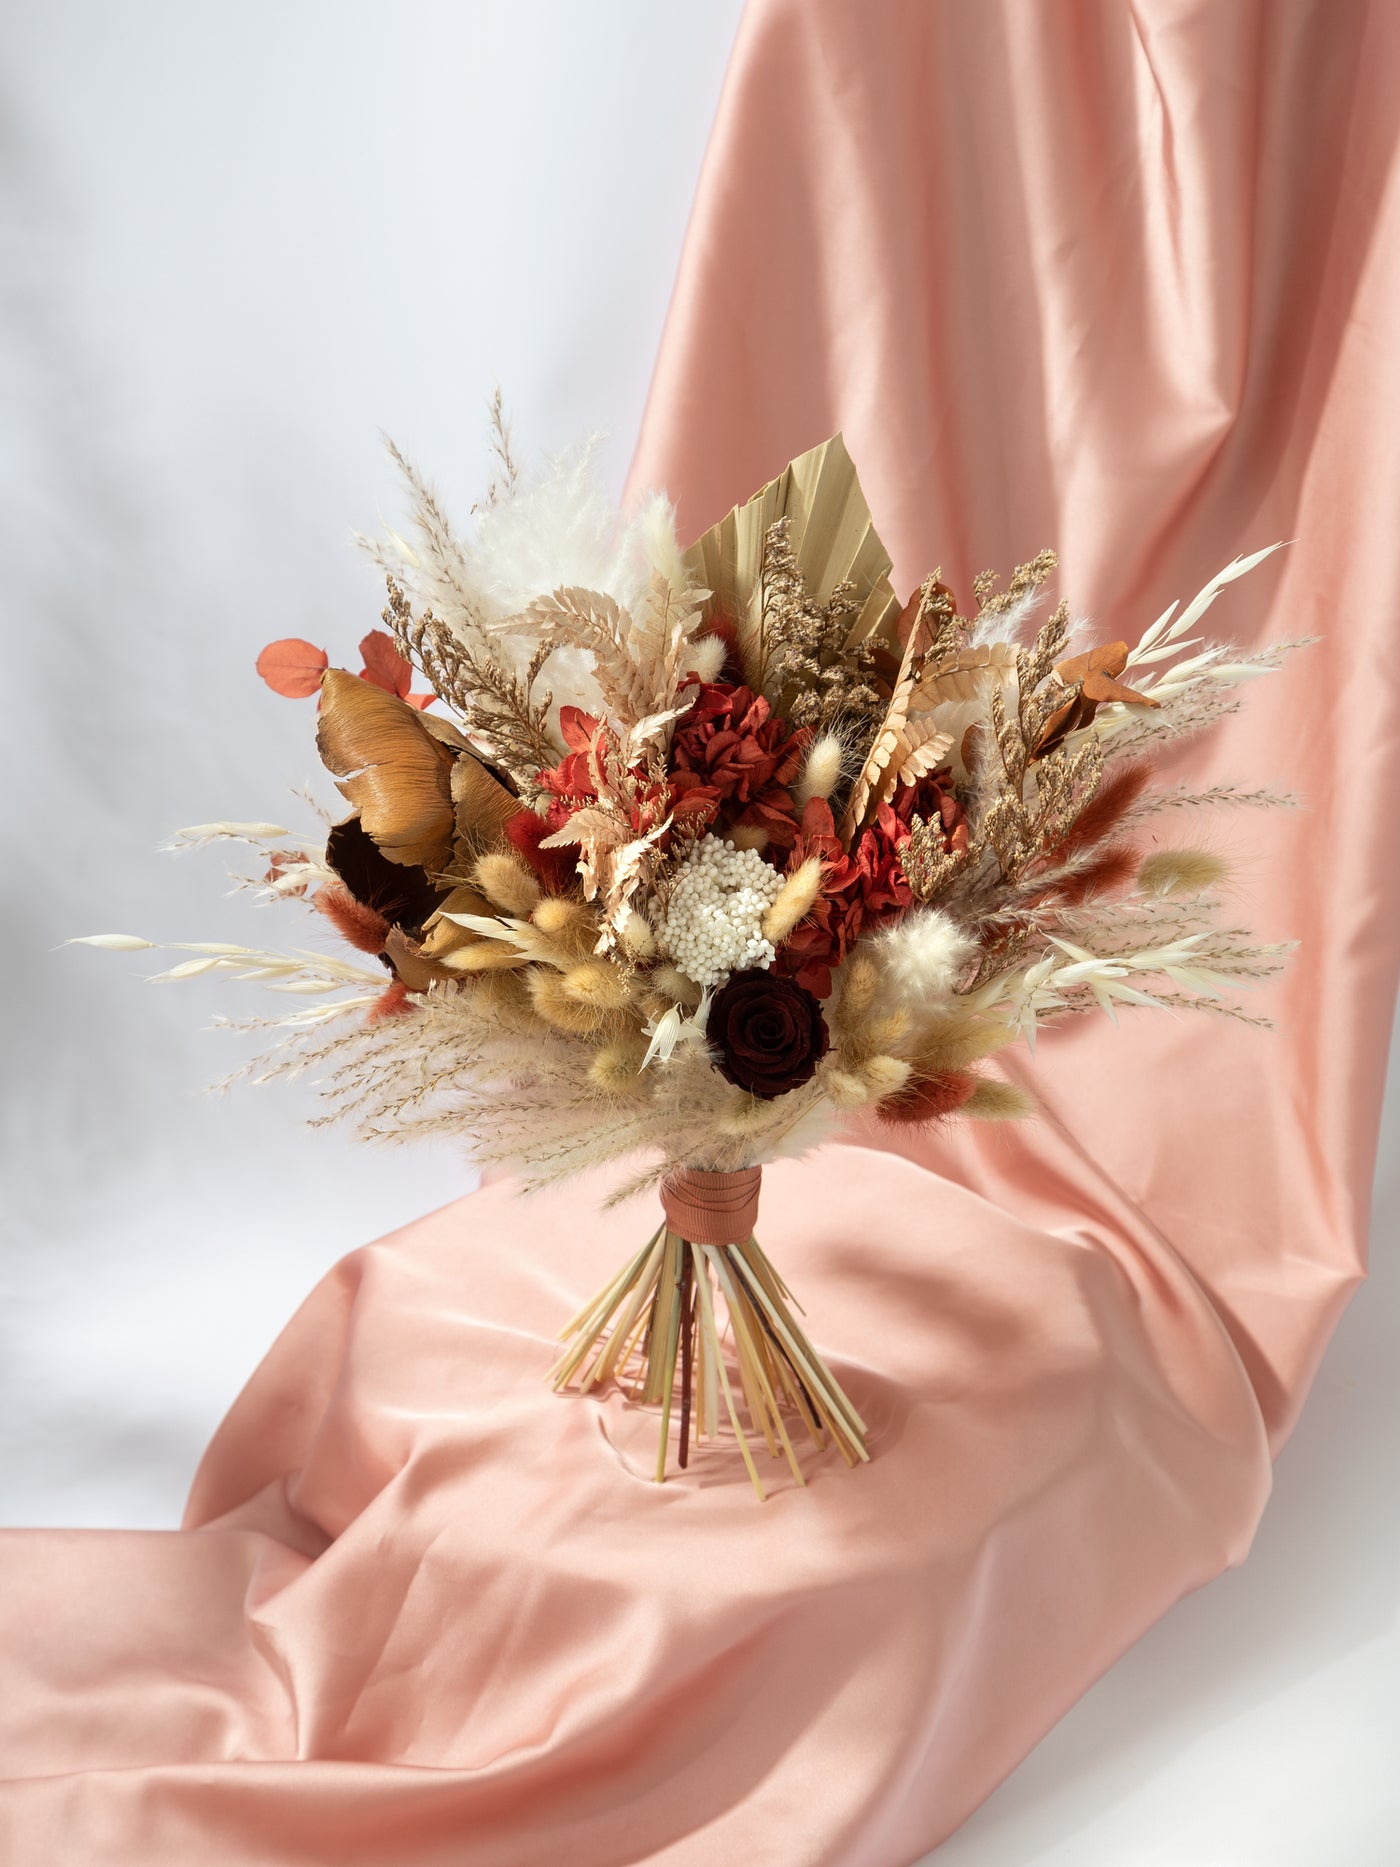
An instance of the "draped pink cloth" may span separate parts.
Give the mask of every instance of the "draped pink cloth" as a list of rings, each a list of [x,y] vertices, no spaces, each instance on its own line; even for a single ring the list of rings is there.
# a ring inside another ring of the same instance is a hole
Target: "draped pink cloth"
[[[1288,1432],[1339,1310],[1358,1278],[1395,969],[1391,802],[1398,789],[1393,629],[1400,592],[1400,354],[1393,337],[1400,292],[1400,11],[1386,0],[1104,0],[1104,4],[766,2],[747,13],[719,110],[633,478],[673,488],[692,534],[808,445],[843,427],[904,589],[935,564],[964,593],[977,569],[1059,547],[1063,587],[1109,636],[1131,635],[1241,550],[1289,537],[1290,549],[1223,597],[1212,619],[1249,642],[1316,632],[1327,639],[1251,692],[1248,712],[1180,758],[1193,780],[1277,781],[1306,793],[1307,813],[1187,827],[1237,859],[1241,915],[1304,946],[1270,1008],[1280,1035],[1149,1013],[1048,1041],[1020,1070],[1050,1105],[1036,1125],[895,1146],[873,1131],[765,1175],[760,1234],[872,1431],[872,1465],[852,1475],[823,1459],[759,1507],[727,1442],[660,1491],[645,1481],[655,1417],[618,1399],[554,1398],[545,1380],[559,1323],[655,1221],[653,1202],[600,1216],[601,1183],[524,1204],[499,1184],[347,1259],[298,1314],[213,1440],[181,1534],[14,1532],[0,1540],[0,1860],[35,1865],[459,1867],[903,1867],[948,1834],[1102,1669],[1178,1597],[1244,1555],[1269,1488],[1270,1452]]]

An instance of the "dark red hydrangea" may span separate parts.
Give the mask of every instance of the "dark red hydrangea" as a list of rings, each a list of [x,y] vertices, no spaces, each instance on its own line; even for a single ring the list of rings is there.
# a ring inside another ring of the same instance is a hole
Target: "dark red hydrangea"
[[[865,929],[901,915],[914,901],[900,860],[916,817],[943,825],[945,851],[966,846],[969,833],[967,814],[950,789],[947,770],[898,788],[890,801],[879,806],[875,817],[847,852],[837,836],[830,806],[821,798],[809,801],[789,859],[789,872],[814,854],[823,862],[822,893],[807,918],[790,935],[778,954],[777,970],[790,974],[820,999],[830,995],[833,975]]]
[[[676,726],[671,751],[672,780],[683,797],[689,785],[717,795],[716,833],[740,826],[764,829],[770,845],[780,850],[790,848],[797,834],[796,812],[788,786],[798,773],[811,732],[790,732],[785,722],[774,715],[768,700],[745,686],[722,681],[700,685],[693,707]]]

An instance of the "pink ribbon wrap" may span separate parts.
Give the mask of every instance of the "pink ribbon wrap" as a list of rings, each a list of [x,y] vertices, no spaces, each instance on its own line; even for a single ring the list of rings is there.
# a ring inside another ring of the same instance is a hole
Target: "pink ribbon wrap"
[[[754,1166],[731,1172],[684,1168],[662,1181],[661,1198],[669,1229],[693,1244],[727,1247],[745,1243],[753,1233],[756,1224],[762,1176],[762,1167]]]

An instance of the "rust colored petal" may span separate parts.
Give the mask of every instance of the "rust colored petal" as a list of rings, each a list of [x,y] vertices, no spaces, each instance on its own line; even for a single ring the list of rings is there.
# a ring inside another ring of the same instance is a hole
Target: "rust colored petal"
[[[1083,654],[1066,659],[1056,664],[1055,671],[1068,686],[1081,683],[1093,674],[1101,673],[1111,676],[1119,675],[1127,665],[1128,647],[1123,641],[1098,646]]]

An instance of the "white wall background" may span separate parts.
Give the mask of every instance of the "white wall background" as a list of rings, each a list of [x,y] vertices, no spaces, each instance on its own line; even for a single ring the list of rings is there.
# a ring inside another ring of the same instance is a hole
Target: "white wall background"
[[[192,5],[173,0],[10,2],[0,13],[0,521],[7,708],[2,726],[5,1082],[0,1327],[0,1521],[167,1526],[177,1519],[195,1457],[245,1377],[299,1299],[342,1252],[464,1191],[469,1174],[448,1152],[376,1153],[299,1124],[310,1094],[283,1087],[209,1098],[199,1088],[240,1059],[238,1040],[200,1030],[215,1011],[257,1008],[252,986],[144,987],[142,960],[59,947],[69,934],[98,930],[285,943],[302,934],[295,913],[223,896],[221,855],[155,856],[172,827],[222,817],[300,821],[288,785],[314,776],[309,705],[276,699],[253,676],[254,655],[272,637],[303,634],[347,658],[378,613],[378,586],[347,540],[397,509],[376,433],[386,428],[463,504],[483,481],[484,401],[501,380],[523,444],[554,450],[592,428],[611,430],[606,476],[621,487],[739,0],[291,0]],[[1095,1690],[937,1859],[957,1867],[1392,1867],[1400,1858],[1400,1491],[1394,1471],[1400,1354],[1393,1107],[1378,1212],[1375,1279],[1342,1324],[1248,1566],[1182,1606]]]

